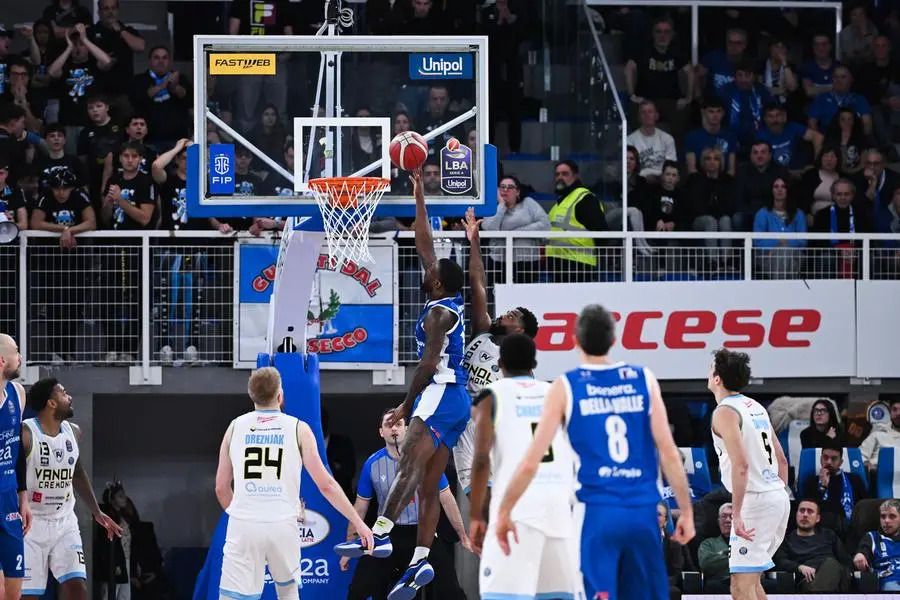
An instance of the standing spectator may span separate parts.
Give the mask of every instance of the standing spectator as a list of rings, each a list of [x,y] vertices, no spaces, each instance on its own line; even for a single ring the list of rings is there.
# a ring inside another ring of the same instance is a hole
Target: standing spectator
[[[719,94],[728,111],[727,127],[737,135],[740,144],[744,147],[748,147],[757,137],[757,133],[763,124],[763,107],[772,102],[768,89],[755,82],[755,69],[752,61],[748,60],[737,66],[735,77],[734,81],[720,88]]]
[[[67,171],[72,174],[75,187],[82,188],[87,186],[87,179],[84,174],[83,164],[76,155],[65,153],[66,141],[66,128],[60,124],[51,124],[46,128],[45,143],[48,153],[46,154],[41,153],[35,158],[34,167],[38,175],[40,192],[49,191],[49,183],[56,174],[61,171]]]
[[[873,571],[878,575],[880,591],[900,592],[900,570],[896,566],[900,560],[900,500],[890,499],[882,503],[880,507],[880,526],[878,530],[868,532],[861,540],[853,560],[854,567],[862,571]]]
[[[702,58],[696,68],[697,80],[696,88],[707,98],[719,97],[723,88],[735,80],[736,69],[745,59],[745,53],[748,43],[747,32],[741,29],[728,29],[726,33],[726,46],[724,51],[717,48]]]
[[[630,134],[627,139],[629,145],[635,147],[639,153],[641,169],[640,175],[650,182],[656,182],[661,174],[664,161],[677,161],[675,142],[672,136],[656,127],[659,118],[659,114],[652,100],[644,100],[640,105],[639,111],[641,127]]]
[[[843,446],[834,440],[832,440],[822,447],[820,457],[820,469],[818,474],[808,476],[805,481],[801,482],[799,487],[804,497],[816,499],[820,508],[824,526],[843,536],[849,533],[854,507],[859,501],[867,497],[865,482],[855,473],[848,473],[842,470],[843,458]]]
[[[569,160],[558,162],[555,168],[555,190],[558,198],[548,214],[552,232],[570,231],[607,231],[608,227],[603,207],[594,194],[581,183],[577,164]],[[557,283],[584,282],[596,281],[599,275],[598,266],[598,252],[594,247],[600,245],[599,240],[588,238],[554,238],[549,240],[545,253],[548,268],[552,280]]]
[[[803,88],[807,96],[813,99],[819,95],[831,92],[833,88],[833,75],[835,68],[840,64],[831,57],[833,49],[831,39],[827,34],[817,34],[812,39],[813,57],[804,63],[801,70]]]
[[[735,212],[732,225],[735,231],[747,231],[752,225],[756,212],[767,204],[772,192],[772,187],[775,179],[780,178],[787,180],[789,174],[786,169],[774,163],[772,159],[772,149],[768,142],[756,140],[750,147],[750,159],[749,164],[742,164],[737,173],[734,200]]]
[[[812,228],[813,220],[816,214],[821,210],[831,205],[831,189],[834,183],[840,178],[839,168],[839,149],[832,146],[825,146],[815,163],[813,168],[806,171],[801,178],[799,206],[803,207],[807,215],[807,222],[808,228]]]
[[[25,124],[27,113],[22,107],[16,104],[6,104],[0,103],[0,156],[4,156],[8,163],[9,171],[9,180],[13,185],[17,182],[19,174],[25,169],[28,162],[29,144],[27,140],[27,132],[25,128]]]
[[[546,212],[532,197],[523,194],[521,183],[514,176],[508,175],[501,179],[498,188],[499,199],[496,215],[483,219],[481,227],[486,231],[550,231],[550,223]],[[532,238],[514,239],[513,252],[514,269],[513,273],[514,283],[535,283],[540,272],[540,247],[544,244],[543,240]],[[506,244],[504,238],[490,238],[486,240],[489,249],[486,270],[491,277],[489,287],[493,287],[494,282],[509,283],[501,273],[505,273]]]
[[[45,114],[39,116],[48,122],[56,123],[58,115],[58,100],[54,98],[48,98],[48,87],[51,83],[51,79],[48,73],[49,66],[52,62],[56,48],[56,41],[52,31],[50,22],[39,18],[31,27],[27,26],[23,27],[22,32],[28,43],[28,48],[22,54],[30,63],[33,70],[31,79],[32,87],[43,95],[47,106]]]
[[[731,534],[733,507],[729,501],[719,506],[718,515],[718,523],[721,534],[703,540],[700,544],[698,551],[698,563],[704,579],[703,593],[708,594],[728,594],[730,589],[730,575],[729,562],[730,548],[729,541]]]
[[[152,180],[148,174],[140,172],[139,167],[144,154],[144,146],[135,142],[124,142],[119,151],[119,160],[122,167],[121,172],[115,173],[110,180],[103,201],[103,220],[111,229],[119,231],[150,229],[151,221],[156,203],[155,192]]]
[[[863,459],[868,469],[876,469],[878,465],[878,454],[881,448],[900,448],[900,399],[895,398],[890,401],[890,413],[891,425],[879,424],[874,425],[872,430],[859,446]]]
[[[714,99],[706,102],[701,113],[701,128],[693,131],[688,134],[685,141],[685,159],[688,174],[697,172],[700,166],[697,160],[707,148],[718,148],[722,153],[726,171],[731,175],[735,175],[736,165],[736,154],[740,145],[736,135],[726,128],[721,127],[725,112],[724,106],[720,99]]]
[[[805,233],[807,229],[806,216],[797,207],[789,187],[789,180],[777,177],[773,183],[771,200],[755,214],[753,229],[755,233],[769,232],[788,233]],[[792,279],[799,276],[801,264],[798,249],[806,246],[806,240],[800,239],[753,239],[756,258],[755,262],[758,274],[767,279]]]
[[[627,60],[625,67],[625,79],[628,96],[634,106],[638,107],[643,100],[650,99],[654,101],[665,122],[669,123],[673,131],[680,133],[685,130],[686,110],[694,98],[694,73],[688,57],[672,45],[674,26],[669,19],[659,19],[653,24],[652,31],[653,42],[647,49]],[[682,88],[679,78],[680,73],[684,76],[686,85]]]
[[[850,65],[863,63],[872,58],[872,42],[878,34],[878,30],[869,18],[866,4],[856,0],[850,6],[849,12],[850,18],[850,24],[843,29],[840,33],[841,48],[844,62]]]
[[[117,153],[122,141],[122,134],[120,125],[114,122],[109,115],[109,104],[105,95],[91,93],[86,102],[88,116],[91,122],[82,129],[76,146],[78,155],[88,179],[88,188],[89,194],[93,201],[98,202],[101,192],[105,189],[104,172],[104,166],[107,155],[113,152]],[[100,204],[95,204],[96,209]]]
[[[59,123],[66,126],[67,152],[75,153],[81,129],[89,122],[86,103],[89,92],[93,91],[98,73],[110,67],[111,61],[110,57],[86,37],[85,25],[78,23],[73,32],[66,30],[65,37],[67,48],[53,61],[48,70],[50,77],[62,80],[59,89]]]
[[[191,218],[187,213],[186,196],[186,168],[187,162],[186,149],[190,142],[186,139],[180,139],[176,144],[174,148],[162,154],[154,160],[151,167],[152,177],[157,189],[160,211],[160,229],[167,230],[211,230],[211,225],[208,218]],[[168,168],[174,159],[175,165],[173,169]]]
[[[47,21],[51,24],[55,37],[61,39],[65,37],[78,23],[86,27],[91,24],[91,15],[90,11],[87,7],[83,6],[76,0],[52,0],[51,4],[45,8],[42,15],[42,19]]]
[[[155,46],[149,51],[149,70],[136,76],[133,82],[131,102],[134,109],[144,115],[148,128],[147,141],[154,145],[157,151],[163,152],[172,148],[177,140],[188,135],[191,128],[188,110],[191,104],[190,83],[187,77],[177,71],[171,70],[171,61],[168,49],[163,46]]]
[[[148,132],[147,122],[143,115],[134,112],[126,121],[124,142],[135,142],[141,144],[144,148],[144,154],[138,168],[141,173],[150,174],[152,162],[157,158],[157,153],[153,147],[145,143]],[[103,161],[102,182],[102,189],[106,189],[108,183],[113,174],[121,169],[118,150],[122,142],[120,135],[117,147],[111,149]]]
[[[818,526],[820,521],[819,506],[815,500],[804,499],[799,502],[795,517],[797,528],[786,536],[773,559],[777,569],[798,575],[797,580],[799,590],[805,593],[823,593],[846,592],[850,590],[849,566],[850,561],[845,549],[836,533],[828,528]]]
[[[839,171],[846,176],[851,176],[863,169],[862,158],[864,151],[873,146],[868,136],[865,134],[862,122],[857,116],[856,112],[851,107],[841,107],[832,123],[827,129],[824,141],[829,145],[840,149],[840,162]]]
[[[0,103],[9,102],[16,104],[26,111],[26,128],[32,131],[39,132],[43,124],[42,118],[46,103],[43,94],[32,92],[30,84],[30,66],[24,59],[15,57],[6,63],[6,72],[9,78],[8,84],[4,92],[0,93]]]
[[[871,135],[872,129],[871,107],[865,97],[850,91],[853,83],[853,78],[848,68],[842,65],[835,68],[833,75],[833,93],[817,95],[809,109],[808,126],[817,131],[826,130],[842,107],[847,107],[851,109],[862,119],[865,135]]]
[[[810,411],[809,426],[801,431],[800,440],[802,448],[825,448],[834,445],[843,448],[846,444],[846,437],[840,424],[835,406],[831,401],[822,399],[815,401]]]
[[[887,146],[900,138],[900,76],[900,66],[896,58],[892,56],[892,44],[887,36],[877,36],[872,44],[874,58],[861,65],[855,78],[858,90],[868,101],[872,109],[874,134],[880,146]]]
[[[762,71],[761,81],[779,106],[787,108],[791,103],[791,96],[797,91],[799,84],[793,68],[788,61],[788,47],[784,40],[775,38],[770,43],[769,57],[765,62]]]
[[[693,231],[714,232],[730,232],[732,228],[731,217],[733,210],[732,198],[734,191],[734,179],[722,170],[723,160],[721,151],[716,148],[708,148],[702,152],[702,170],[689,177],[685,192],[688,202],[688,208],[685,215],[690,221]],[[707,248],[728,247],[731,240],[706,239],[704,243]],[[709,258],[720,266],[728,259],[724,252],[714,252]]]
[[[112,111],[117,120],[121,122],[131,111],[129,100],[131,82],[134,77],[134,54],[145,50],[145,41],[137,30],[122,23],[119,18],[119,0],[99,0],[100,20],[87,29],[87,36],[112,59],[112,64],[107,70],[98,74],[98,83],[108,97]]]
[[[771,103],[765,107],[764,127],[760,129],[757,135],[757,139],[768,142],[772,148],[773,160],[776,164],[788,169],[795,170],[803,169],[809,161],[804,161],[805,156],[798,144],[802,141],[811,143],[813,147],[813,156],[817,158],[821,151],[824,137],[820,133],[794,122],[788,122],[788,113],[783,104]]]
[[[8,62],[10,60],[9,51],[9,47],[14,33],[5,29],[0,25],[0,95],[3,95],[6,91],[7,82]]]
[[[257,120],[257,105],[262,101],[273,104],[281,117],[285,117],[288,113],[287,103],[289,72],[287,61],[290,57],[290,53],[279,53],[277,60],[276,73],[272,75],[245,75],[240,77],[238,86],[239,112],[238,123],[243,131],[249,131]],[[232,0],[228,30],[230,35],[293,35],[291,8],[290,0],[271,0],[265,4],[265,10],[261,10],[261,4],[251,0]]]
[[[10,185],[7,181],[9,173],[9,167],[3,157],[0,157],[0,222],[10,222],[15,223],[18,228],[23,231],[28,228],[28,208],[24,191],[18,186]]]
[[[524,71],[520,50],[520,46],[527,36],[527,10],[513,12],[510,7],[510,0],[497,0],[493,7],[487,7],[482,15],[484,32],[488,36],[490,45],[489,59],[491,111],[491,139],[495,139],[496,123],[501,119],[507,122],[509,150],[515,154],[521,150],[521,128]]]
[[[250,133],[250,138],[254,145],[265,154],[269,156],[276,156],[282,153],[288,134],[282,119],[275,104],[269,103],[264,107],[257,123]],[[359,143],[362,139],[361,128],[353,128],[353,159],[354,170],[370,163],[373,160],[360,161],[357,157],[360,147]],[[363,109],[357,112],[356,117],[366,117],[371,116],[367,110]],[[368,137],[370,147],[369,154],[373,154],[375,146],[374,138]],[[269,170],[267,165],[262,169]]]

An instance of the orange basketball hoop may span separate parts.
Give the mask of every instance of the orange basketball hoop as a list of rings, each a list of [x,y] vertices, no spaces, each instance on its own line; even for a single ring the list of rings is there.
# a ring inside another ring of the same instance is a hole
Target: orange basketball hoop
[[[323,227],[325,232],[332,261],[338,266],[342,265],[346,259],[355,262],[373,262],[368,246],[369,229],[375,208],[390,185],[390,179],[367,177],[334,177],[313,179],[308,182],[309,189],[313,191],[323,218]]]

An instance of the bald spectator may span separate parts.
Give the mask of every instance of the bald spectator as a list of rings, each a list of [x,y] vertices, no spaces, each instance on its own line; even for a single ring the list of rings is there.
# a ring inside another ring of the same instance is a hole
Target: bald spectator
[[[656,127],[659,118],[659,114],[653,100],[644,100],[639,107],[640,128],[631,133],[628,137],[628,144],[636,149],[639,153],[640,175],[653,184],[661,175],[663,163],[668,160],[677,162],[677,155],[675,142],[672,136]]]

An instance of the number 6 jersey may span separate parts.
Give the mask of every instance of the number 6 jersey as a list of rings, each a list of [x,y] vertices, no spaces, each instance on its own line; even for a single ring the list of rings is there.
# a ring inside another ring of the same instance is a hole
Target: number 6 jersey
[[[748,465],[748,476],[747,491],[757,493],[784,489],[785,485],[779,476],[773,443],[774,434],[768,413],[764,407],[751,398],[738,394],[723,399],[716,410],[722,410],[722,407],[730,407],[724,410],[735,410],[740,417],[742,443]],[[732,464],[723,440],[713,432],[714,445],[719,461],[722,482],[728,491],[732,492]]]
[[[229,449],[229,454],[233,469],[234,497],[226,512],[233,518],[263,522],[274,522],[298,518],[301,512],[300,495],[300,484],[302,461],[297,433],[299,420],[278,410],[257,410],[241,416],[234,420]]]

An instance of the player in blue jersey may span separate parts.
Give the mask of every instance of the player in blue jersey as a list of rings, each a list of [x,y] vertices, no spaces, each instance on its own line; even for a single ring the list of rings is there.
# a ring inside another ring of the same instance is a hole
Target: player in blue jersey
[[[672,539],[684,544],[695,536],[688,484],[680,455],[672,437],[658,383],[648,368],[613,361],[607,356],[615,341],[615,323],[610,313],[598,305],[589,305],[581,312],[576,325],[576,342],[583,364],[555,380],[548,391],[534,439],[507,488],[499,509],[496,532],[501,548],[509,555],[509,533],[519,543],[511,512],[533,478],[561,424],[579,460],[576,497],[584,509],[580,548],[580,563],[588,596],[613,600],[668,600],[669,590],[655,505],[660,501],[659,464],[672,487],[682,511]]]
[[[462,268],[450,259],[436,260],[430,222],[425,204],[420,168],[411,175],[416,203],[415,244],[425,272],[422,288],[430,299],[426,302],[415,328],[419,362],[403,402],[385,422],[387,428],[411,414],[402,449],[398,476],[384,504],[384,511],[373,528],[374,548],[369,550],[357,539],[336,545],[334,550],[343,556],[355,557],[369,551],[374,557],[387,557],[392,551],[389,534],[400,514],[418,491],[419,511],[416,547],[409,567],[388,595],[388,600],[412,600],[418,589],[434,579],[434,570],[427,560],[435,535],[440,509],[438,485],[447,465],[449,454],[469,422],[471,402],[466,389],[467,374],[463,365],[464,337],[463,301],[460,295],[465,278]]]
[[[5,600],[18,600],[21,594],[24,572],[24,535],[30,528],[32,518],[26,495],[26,480],[25,455],[21,448],[21,420],[26,398],[23,386],[13,380],[19,378],[22,361],[16,342],[8,335],[0,334],[0,403],[0,567],[3,573],[3,596]]]

